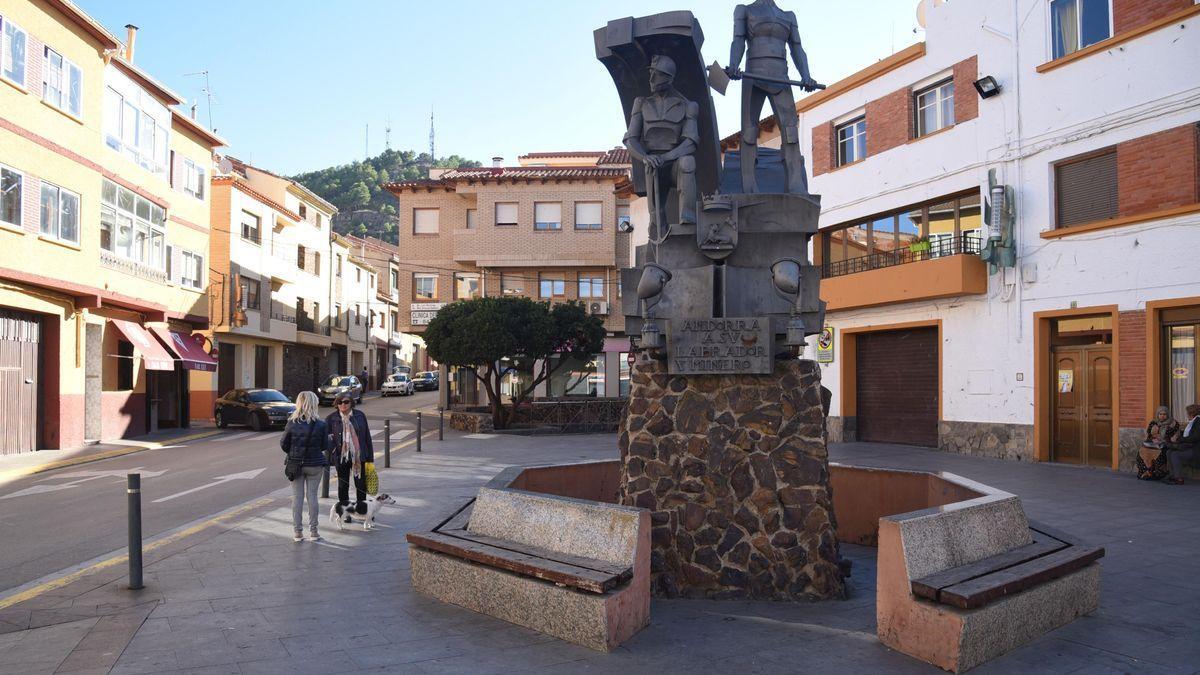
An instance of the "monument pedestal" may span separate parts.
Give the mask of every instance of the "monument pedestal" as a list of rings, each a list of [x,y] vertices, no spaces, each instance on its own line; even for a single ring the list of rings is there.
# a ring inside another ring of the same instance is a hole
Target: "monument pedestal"
[[[620,503],[652,510],[652,590],[657,596],[787,600],[812,600],[844,597],[829,475],[818,365],[809,361],[777,361],[771,375],[669,375],[666,364],[641,352],[632,369],[629,408],[621,426],[619,441],[622,464]]]

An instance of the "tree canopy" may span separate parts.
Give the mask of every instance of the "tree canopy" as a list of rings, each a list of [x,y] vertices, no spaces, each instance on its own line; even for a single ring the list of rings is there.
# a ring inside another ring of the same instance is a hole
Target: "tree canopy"
[[[541,382],[545,381],[571,358],[588,358],[602,349],[606,333],[601,319],[587,313],[585,306],[575,302],[561,303],[553,306],[527,298],[510,296],[479,298],[455,302],[441,308],[423,334],[430,358],[450,366],[470,368],[486,388],[495,428],[506,428],[511,420],[511,411],[506,410],[501,399],[501,380],[506,373],[522,371],[529,376],[513,397],[512,406],[514,412]],[[563,358],[552,359],[557,354]]]

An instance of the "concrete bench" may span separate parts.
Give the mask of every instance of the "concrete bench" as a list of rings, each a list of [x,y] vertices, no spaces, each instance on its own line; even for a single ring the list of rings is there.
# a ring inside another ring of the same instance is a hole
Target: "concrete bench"
[[[1090,547],[1052,528],[1028,522],[1018,496],[955,477],[982,496],[942,506],[879,518],[878,540],[877,619],[879,640],[890,647],[955,673],[969,669],[1095,610],[1098,606],[1100,569],[1096,562],[1104,553],[1102,548]]]
[[[417,590],[432,597],[602,651],[610,651],[648,624],[650,595],[649,580],[650,536],[649,512],[640,509],[510,489],[482,488],[473,502],[430,531],[408,533],[413,584]]]

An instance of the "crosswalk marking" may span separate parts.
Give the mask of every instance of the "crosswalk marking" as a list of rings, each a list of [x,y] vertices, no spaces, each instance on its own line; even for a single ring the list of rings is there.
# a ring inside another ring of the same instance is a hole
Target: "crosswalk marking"
[[[214,442],[223,442],[235,440],[255,435],[259,432],[249,431],[247,432],[237,433],[229,435],[218,437],[214,439]]]

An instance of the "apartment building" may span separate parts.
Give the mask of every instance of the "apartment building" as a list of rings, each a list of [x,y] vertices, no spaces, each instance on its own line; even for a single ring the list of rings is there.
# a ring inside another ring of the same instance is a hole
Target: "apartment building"
[[[331,220],[337,208],[295,182],[232,157],[220,157],[212,183],[214,235],[212,239],[213,280],[210,293],[213,299],[212,334],[220,354],[217,390],[222,393],[236,387],[272,387],[292,397],[303,390],[311,390],[335,374],[346,374],[350,361],[344,278],[350,246],[331,232]]]
[[[209,196],[204,186],[214,149],[224,142],[176,108],[183,100],[134,63],[136,28],[130,27],[124,44],[71,3],[59,0],[5,3],[0,9],[0,278],[0,386],[6,394],[0,406],[0,454],[79,446],[87,442],[143,434],[161,427],[178,427],[211,415],[215,365],[199,332],[207,328]]]
[[[629,181],[629,156],[623,148],[600,152],[544,152],[520,156],[517,166],[504,167],[500,158],[495,158],[491,167],[436,171],[427,179],[385,185],[399,199],[399,324],[402,331],[419,335],[439,309],[452,301],[482,296],[521,295],[551,302],[577,300],[587,303],[589,310],[603,317],[609,337],[602,351],[586,362],[564,366],[538,395],[559,396],[619,396],[628,391],[628,344],[619,307],[621,290],[617,270],[629,265],[629,236],[618,229],[618,223],[629,218],[629,194],[620,188]],[[475,396],[464,390],[465,400]]]
[[[400,320],[400,291],[401,267],[398,246],[373,237],[351,237],[346,238],[356,257],[373,269],[372,282],[373,296],[365,301],[355,303],[355,312],[366,312],[367,324],[372,329],[373,358],[367,361],[371,387],[377,387],[390,373],[406,368],[412,373],[436,367],[429,359],[419,336],[405,332]],[[353,372],[361,372],[361,367]]]
[[[821,229],[812,253],[822,271],[828,330],[815,353],[832,396],[830,439],[910,443],[956,452],[1031,461],[1052,461],[1129,468],[1154,407],[1164,404],[1181,420],[1184,406],[1200,398],[1196,341],[1200,325],[1200,271],[1190,255],[1200,242],[1200,6],[1189,0],[1000,0],[992,2],[925,2],[925,40],[799,101],[803,151],[812,164],[811,191],[822,195]],[[773,118],[762,121],[767,145],[779,145]],[[1010,244],[991,265],[979,253]]]

